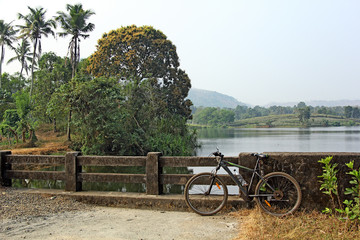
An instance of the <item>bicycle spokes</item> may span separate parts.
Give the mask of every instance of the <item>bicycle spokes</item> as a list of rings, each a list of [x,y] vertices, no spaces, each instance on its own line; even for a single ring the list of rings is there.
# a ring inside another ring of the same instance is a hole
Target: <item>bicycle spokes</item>
[[[283,173],[273,173],[265,176],[264,180],[259,183],[256,189],[257,201],[261,208],[272,215],[281,216],[289,214],[295,210],[299,206],[301,197],[301,193],[300,188],[297,182],[292,177],[287,174]]]
[[[194,211],[199,214],[204,215],[210,215],[214,214],[222,209],[226,203],[227,199],[227,188],[224,182],[220,178],[209,173],[202,173],[192,177],[188,182],[185,188],[185,199],[188,206]]]

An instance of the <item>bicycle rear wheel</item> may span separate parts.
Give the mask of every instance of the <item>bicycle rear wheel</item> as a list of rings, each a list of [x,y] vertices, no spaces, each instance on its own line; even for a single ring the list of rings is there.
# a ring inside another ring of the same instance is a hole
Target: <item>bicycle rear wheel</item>
[[[195,212],[201,215],[209,216],[214,214],[220,211],[225,205],[227,201],[228,194],[227,187],[223,180],[217,176],[210,173],[200,173],[190,178],[185,187],[184,193],[185,197],[186,204]]]
[[[297,181],[291,176],[285,173],[281,172],[275,172],[265,175],[264,180],[266,181],[260,180],[255,189],[255,195],[261,195],[255,198],[258,205],[267,213],[271,215],[278,216],[283,216],[288,215],[294,212],[300,205],[302,196],[300,187]],[[272,188],[271,190],[270,185]]]

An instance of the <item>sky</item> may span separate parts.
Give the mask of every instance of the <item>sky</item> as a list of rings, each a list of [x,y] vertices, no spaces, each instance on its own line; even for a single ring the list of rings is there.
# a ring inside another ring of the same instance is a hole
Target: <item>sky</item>
[[[134,24],[138,26],[149,25],[163,32],[176,47],[180,62],[180,66],[190,77],[193,88],[215,91],[232,96],[242,102],[253,105],[265,105],[270,103],[324,100],[360,100],[360,1],[356,0],[199,0],[105,0],[99,1],[89,0],[83,1],[59,0],[55,1],[35,0],[0,0],[0,18],[7,22],[13,21],[14,26],[24,24],[16,18],[19,12],[25,15],[29,12],[27,5],[33,8],[42,7],[47,10],[46,17],[51,18],[59,11],[66,12],[66,4],[82,3],[84,9],[90,9],[96,13],[88,20],[95,24],[95,29],[87,39],[81,41],[81,58],[86,58],[96,51],[97,40],[101,38],[103,34],[121,27]],[[42,38],[43,52],[53,51],[60,56],[66,56],[69,38]],[[3,72],[13,73],[19,69],[16,63],[3,64]],[[5,61],[15,55],[6,48]]]

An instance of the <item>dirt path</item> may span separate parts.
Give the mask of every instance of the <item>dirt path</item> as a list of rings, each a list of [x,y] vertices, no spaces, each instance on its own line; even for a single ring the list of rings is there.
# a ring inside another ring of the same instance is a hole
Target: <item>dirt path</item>
[[[238,235],[238,219],[228,215],[222,215],[207,217],[203,217],[193,213],[185,212],[171,212],[103,207],[96,207],[91,210],[63,213],[25,219],[7,220],[0,220],[0,239],[41,239],[82,240],[89,239],[94,240],[129,239],[198,239],[232,239]]]

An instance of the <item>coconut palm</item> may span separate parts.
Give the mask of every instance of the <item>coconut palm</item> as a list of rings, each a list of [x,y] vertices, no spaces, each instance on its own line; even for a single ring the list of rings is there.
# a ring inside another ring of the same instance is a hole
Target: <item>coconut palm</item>
[[[60,37],[72,36],[69,44],[68,49],[70,53],[70,57],[72,68],[72,79],[75,75],[76,71],[80,58],[80,37],[85,39],[90,36],[86,33],[93,31],[96,26],[92,23],[87,23],[87,21],[91,15],[96,14],[90,10],[85,10],[82,8],[82,4],[77,4],[73,5],[67,4],[66,9],[69,14],[67,14],[61,11],[57,12],[58,16],[57,15],[56,19],[60,24],[64,31],[59,33],[58,33]],[[70,142],[71,139],[70,134],[71,110],[70,108],[68,120],[67,138]]]
[[[60,24],[64,31],[57,34],[61,37],[65,37],[71,34],[71,40],[69,44],[68,49],[70,53],[70,58],[72,66],[72,77],[76,76],[75,75],[76,69],[80,59],[80,37],[85,39],[90,36],[86,33],[93,31],[95,27],[94,23],[87,23],[87,21],[91,15],[96,14],[90,10],[85,10],[82,8],[82,4],[77,4],[73,5],[67,4],[66,7],[68,14],[61,11],[57,12],[58,16],[57,15],[56,19]]]
[[[31,12],[27,15],[23,15],[19,13],[18,16],[19,19],[23,19],[25,21],[25,25],[19,26],[21,35],[20,37],[25,38],[30,38],[33,42],[34,45],[33,50],[33,54],[31,68],[31,75],[30,98],[32,93],[34,82],[34,69],[36,57],[39,60],[41,56],[41,37],[43,36],[48,37],[49,33],[55,37],[55,34],[52,28],[56,28],[56,22],[52,19],[46,21],[45,16],[46,11],[42,8],[35,8],[27,7]]]
[[[20,76],[22,76],[23,69],[24,70],[25,70],[27,75],[30,67],[28,64],[28,62],[32,62],[32,55],[30,51],[30,43],[25,39],[23,39],[20,45],[19,43],[18,46],[16,49],[14,49],[16,56],[8,60],[8,64],[16,60],[17,60],[21,63],[21,67]]]
[[[16,36],[15,36],[17,32],[11,25],[11,23],[6,23],[2,20],[0,20],[0,42],[1,48],[0,67],[0,87],[1,89],[2,77],[2,65],[4,60],[5,54],[5,46],[7,46],[13,49],[14,49],[12,45],[15,40],[16,42]]]

